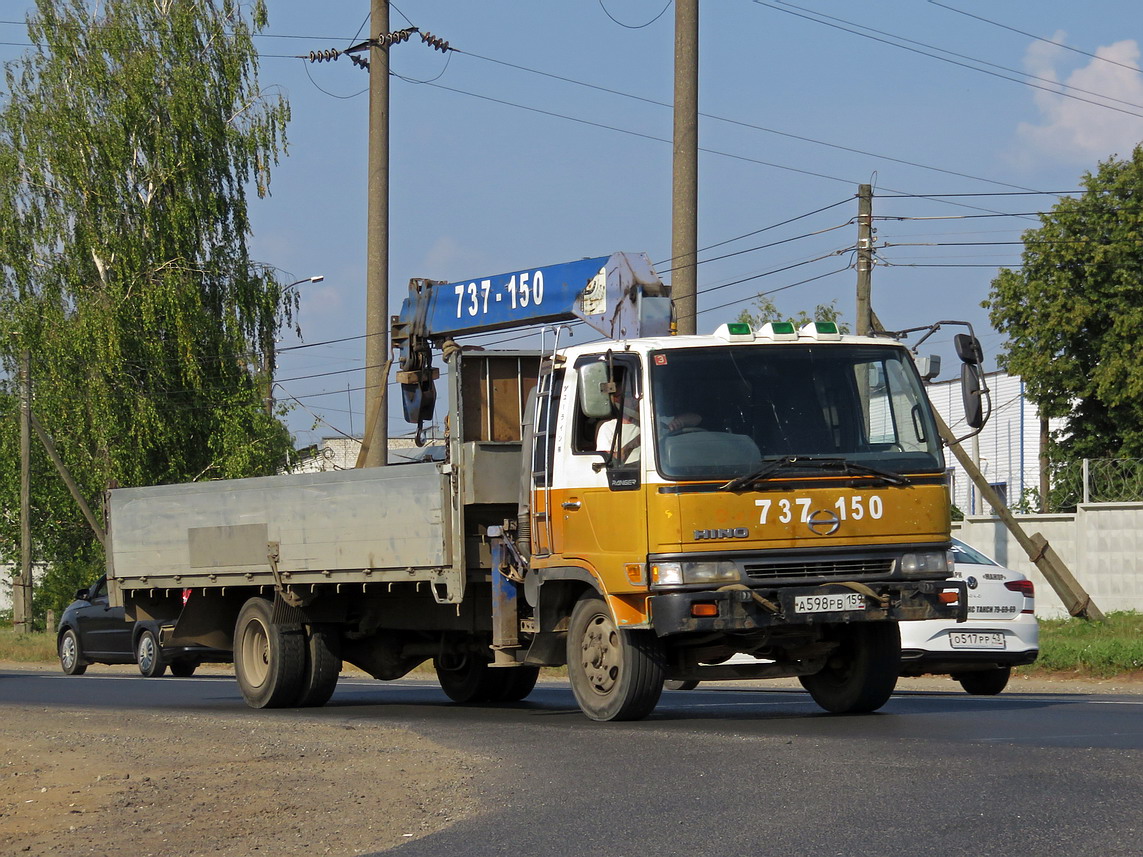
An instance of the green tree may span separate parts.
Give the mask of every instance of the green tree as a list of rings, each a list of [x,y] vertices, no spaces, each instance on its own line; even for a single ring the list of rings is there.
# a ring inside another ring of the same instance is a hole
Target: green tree
[[[267,24],[264,0],[39,0],[27,23],[32,49],[4,67],[7,89],[0,106],[0,259],[0,359],[7,374],[0,411],[0,503],[0,555],[16,559],[18,467],[14,391],[17,357],[25,348],[32,356],[35,414],[51,435],[93,509],[109,484],[134,485],[272,473],[291,450],[288,431],[265,407],[262,345],[293,318],[294,297],[248,253],[247,189],[264,196],[283,141],[289,110],[284,98],[260,90],[252,35]],[[46,594],[53,607],[102,567],[102,554],[55,471],[36,448],[34,486],[36,558],[50,565]]]
[[[999,365],[1024,379],[1027,393],[1043,417],[1065,417],[1065,428],[1054,437],[1050,456],[1057,462],[1087,458],[1143,456],[1143,282],[1143,147],[1137,147],[1128,160],[1109,159],[1083,178],[1084,192],[1079,197],[1062,199],[1041,218],[1041,226],[1025,232],[1021,269],[1000,269],[986,303],[993,326],[1008,337]]]
[[[844,334],[849,333],[849,325],[841,321],[841,313],[836,304],[836,299],[827,304],[818,304],[812,317],[803,309],[797,315],[785,319],[771,298],[762,294],[755,297],[753,306],[749,309],[743,309],[735,321],[749,324],[753,329],[768,322],[789,321],[799,328],[813,321],[835,322],[840,332]]]

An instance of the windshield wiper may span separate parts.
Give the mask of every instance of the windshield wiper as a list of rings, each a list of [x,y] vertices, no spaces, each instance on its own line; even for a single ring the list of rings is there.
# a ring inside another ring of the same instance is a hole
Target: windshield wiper
[[[736,478],[719,487],[720,491],[727,490],[732,491],[741,489],[788,466],[803,467],[807,469],[830,470],[837,470],[850,475],[866,475],[875,476],[890,484],[904,486],[911,484],[911,479],[900,474],[841,458],[822,458],[787,456],[782,458],[768,461],[755,471]]]
[[[718,491],[737,490],[776,472],[786,466],[795,464],[801,460],[791,455],[781,458],[766,462],[760,467],[754,471],[734,479],[719,487]]]
[[[809,464],[824,469],[837,469],[847,474],[854,475],[867,475],[879,477],[890,484],[901,486],[906,486],[912,484],[912,480],[901,474],[891,471],[851,461],[844,458],[825,458],[821,459],[802,459]]]

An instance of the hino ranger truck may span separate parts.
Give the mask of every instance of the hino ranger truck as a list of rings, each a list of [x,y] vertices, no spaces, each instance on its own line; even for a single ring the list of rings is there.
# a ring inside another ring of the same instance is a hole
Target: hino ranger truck
[[[895,685],[900,663],[899,621],[965,618],[964,582],[951,580],[949,500],[941,438],[913,354],[894,336],[843,336],[833,323],[724,324],[708,335],[673,336],[669,292],[643,254],[619,254],[452,283],[416,280],[391,328],[405,417],[419,427],[438,421],[437,388],[447,389],[443,448],[417,462],[371,468],[112,490],[110,494],[109,580],[130,618],[158,620],[167,630],[163,643],[232,650],[240,692],[253,707],[317,706],[331,698],[344,661],[381,680],[396,680],[429,660],[445,694],[456,702],[516,702],[532,692],[540,667],[564,667],[578,706],[593,721],[638,719],[654,710],[666,680],[796,677],[821,707],[835,713],[871,712],[886,703]],[[501,350],[457,344],[467,334],[518,330],[535,324],[549,327],[541,350]],[[970,333],[958,337],[970,424],[978,423],[979,346]],[[761,659],[748,665],[724,663],[740,652]]]

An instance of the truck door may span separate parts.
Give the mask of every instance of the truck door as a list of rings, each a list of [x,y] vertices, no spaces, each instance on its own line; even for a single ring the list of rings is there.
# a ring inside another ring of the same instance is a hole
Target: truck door
[[[585,414],[577,388],[582,382],[578,372],[568,373],[561,402],[561,415],[553,471],[553,549],[571,564],[587,564],[603,577],[610,591],[620,588],[626,580],[624,564],[646,560],[646,502],[642,488],[645,447],[651,436],[642,436],[643,399],[639,360],[635,356],[599,354],[577,360],[576,369],[586,363],[605,361],[610,365],[612,411],[606,418]]]

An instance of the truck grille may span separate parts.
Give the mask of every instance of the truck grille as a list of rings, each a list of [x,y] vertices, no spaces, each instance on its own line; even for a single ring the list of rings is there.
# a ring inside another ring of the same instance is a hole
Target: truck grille
[[[891,575],[894,559],[879,557],[868,558],[841,558],[809,562],[799,561],[746,562],[743,567],[746,574],[753,579],[805,578],[849,578],[867,576],[885,577]]]

